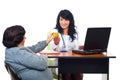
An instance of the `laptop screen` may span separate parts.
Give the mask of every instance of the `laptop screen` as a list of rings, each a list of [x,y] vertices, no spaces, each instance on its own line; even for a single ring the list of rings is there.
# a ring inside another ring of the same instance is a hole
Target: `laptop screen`
[[[109,40],[110,33],[111,31],[111,27],[98,27],[94,28],[96,27],[90,27],[92,28],[88,28],[87,31],[84,45],[84,50],[102,50],[107,51],[108,44]]]

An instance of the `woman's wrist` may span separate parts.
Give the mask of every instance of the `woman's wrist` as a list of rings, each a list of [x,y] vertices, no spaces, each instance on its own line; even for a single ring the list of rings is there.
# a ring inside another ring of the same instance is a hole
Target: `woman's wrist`
[[[46,41],[47,44],[51,42],[50,41],[54,38],[51,34],[50,37],[49,35]]]

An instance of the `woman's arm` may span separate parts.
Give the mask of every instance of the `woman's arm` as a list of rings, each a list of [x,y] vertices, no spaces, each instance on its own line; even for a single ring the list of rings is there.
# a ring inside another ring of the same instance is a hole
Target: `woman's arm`
[[[29,47],[28,48],[32,50],[32,51],[36,53],[44,49],[47,45],[47,44],[46,40],[42,41],[41,41],[36,44]]]
[[[36,53],[43,50],[48,44],[49,42],[50,44],[50,42],[54,37],[50,34],[47,39],[48,40],[41,41],[37,43],[37,44],[27,48],[31,49],[34,53],[35,52]]]

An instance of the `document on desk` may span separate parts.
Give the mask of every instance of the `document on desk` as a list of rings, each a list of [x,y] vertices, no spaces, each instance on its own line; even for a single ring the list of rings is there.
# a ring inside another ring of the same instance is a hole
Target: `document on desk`
[[[51,50],[43,50],[45,51],[41,51],[40,54],[46,54],[51,57],[51,56],[55,57],[62,56],[72,56],[72,51],[64,52],[59,52]]]
[[[50,55],[55,55],[56,53],[56,55],[60,54],[60,52],[51,50],[46,50],[39,52],[42,53]]]

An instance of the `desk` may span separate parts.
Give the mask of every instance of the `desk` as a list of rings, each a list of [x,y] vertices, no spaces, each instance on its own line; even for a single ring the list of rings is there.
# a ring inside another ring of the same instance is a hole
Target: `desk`
[[[57,53],[59,54],[55,53],[57,54],[48,55],[49,58],[58,58],[58,66],[55,67],[58,67],[58,74],[63,73],[106,73],[107,75],[107,80],[109,80],[109,59],[111,58],[115,58],[115,56],[105,54],[101,54],[85,55],[76,54],[74,53],[71,52],[67,53]],[[58,75],[58,80],[59,80],[59,76]]]

